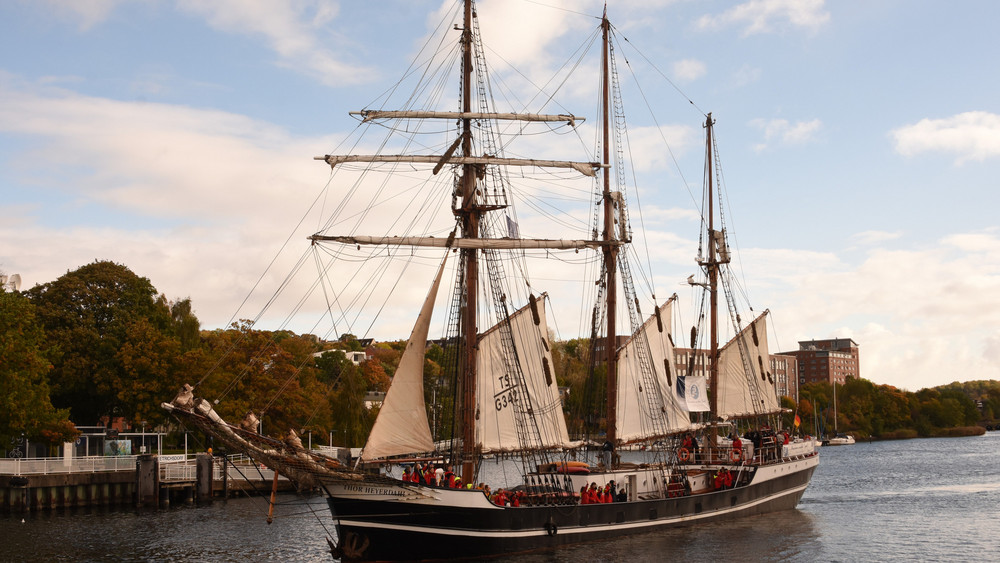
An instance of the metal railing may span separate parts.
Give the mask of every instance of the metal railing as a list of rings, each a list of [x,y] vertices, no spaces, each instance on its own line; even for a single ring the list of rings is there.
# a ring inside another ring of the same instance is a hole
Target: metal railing
[[[86,457],[75,457],[70,459],[58,458],[0,459],[0,475],[12,475],[16,476],[38,474],[78,473],[87,473],[117,471],[134,471],[136,466],[136,456],[88,456]]]
[[[137,456],[97,456],[75,457],[68,460],[63,458],[0,459],[0,475],[22,476],[27,475],[105,472],[114,471],[135,471]],[[175,456],[163,456],[160,465],[160,479],[164,481],[194,481],[197,477],[197,467],[193,456],[189,456],[185,459],[169,459]],[[274,471],[255,463],[241,454],[228,456],[228,479],[273,479]],[[213,479],[221,481],[223,468],[221,458],[214,458],[213,463]],[[279,475],[279,479],[286,478]]]
[[[240,456],[229,456],[229,462],[226,466],[229,480],[257,479],[270,480],[275,476],[273,470],[252,462],[247,458]],[[185,462],[167,463],[160,463],[160,481],[193,481],[197,479],[197,466],[194,460],[189,460]],[[223,465],[220,458],[213,458],[213,480],[218,481],[223,479]],[[285,480],[284,476],[279,475],[279,480]]]

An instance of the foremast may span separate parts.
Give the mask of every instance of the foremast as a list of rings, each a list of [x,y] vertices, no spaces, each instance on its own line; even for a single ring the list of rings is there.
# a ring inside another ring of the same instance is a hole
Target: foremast
[[[713,120],[710,112],[706,117],[705,127],[706,131],[706,156],[705,160],[708,252],[707,260],[698,263],[707,270],[710,305],[709,326],[710,338],[709,369],[709,424],[707,428],[707,445],[711,459],[716,459],[717,439],[718,432],[717,425],[719,406],[719,358],[718,293],[719,276],[721,264],[729,262],[728,252],[720,256],[718,245],[724,243],[724,232],[714,230],[713,177]]]

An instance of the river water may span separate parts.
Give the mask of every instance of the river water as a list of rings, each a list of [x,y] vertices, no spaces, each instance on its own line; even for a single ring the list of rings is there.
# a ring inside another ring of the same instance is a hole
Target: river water
[[[906,440],[821,448],[821,462],[798,508],[770,515],[633,536],[507,559],[526,562],[635,561],[942,561],[997,561],[1000,551],[1000,431],[977,437]],[[0,517],[0,561],[331,561],[324,537],[334,532],[324,499],[283,495],[272,525],[266,523],[267,504],[265,497],[219,500],[209,506],[143,511],[78,509],[22,515]]]

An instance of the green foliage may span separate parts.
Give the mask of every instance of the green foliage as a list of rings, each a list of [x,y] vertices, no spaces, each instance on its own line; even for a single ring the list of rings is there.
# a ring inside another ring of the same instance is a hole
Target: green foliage
[[[888,385],[877,385],[865,379],[852,379],[837,388],[837,426],[839,431],[853,433],[859,436],[872,436],[892,439],[902,437],[947,435],[947,429],[972,427],[982,420],[992,420],[986,414],[991,411],[991,392],[1000,397],[1000,381],[958,383],[912,392],[904,391]],[[832,386],[826,383],[814,383],[801,387],[799,410],[804,413],[816,405],[821,423],[828,434],[833,430]],[[810,419],[803,415],[803,426],[818,434]],[[984,402],[982,413],[976,406],[977,399]]]
[[[39,320],[53,348],[50,358],[54,367],[50,375],[53,404],[70,409],[73,420],[82,424],[95,424],[102,415],[121,416],[133,422],[140,420],[140,406],[148,397],[130,395],[124,382],[135,377],[135,369],[146,370],[148,377],[170,382],[169,362],[154,361],[143,367],[125,365],[122,350],[135,344],[135,339],[151,338],[170,349],[156,351],[162,355],[174,354],[174,348],[163,341],[173,337],[174,322],[165,299],[161,299],[148,279],[136,275],[126,267],[107,261],[98,261],[68,273],[52,282],[32,288],[26,293],[37,308]],[[143,353],[154,351],[147,348]]]
[[[368,388],[361,370],[347,359],[343,352],[324,353],[319,363],[321,372],[320,379],[333,381],[336,389],[333,393],[329,403],[334,443],[341,446],[352,447],[359,447],[363,446],[374,422],[374,415],[363,405]]]
[[[332,431],[334,443],[355,447],[364,445],[375,417],[364,405],[366,392],[386,390],[399,362],[406,341],[380,343],[370,348],[372,359],[356,367],[343,352],[363,349],[355,335],[345,334],[323,355],[316,336],[256,330],[247,320],[225,329],[201,333],[190,298],[171,302],[157,292],[150,281],[117,264],[100,260],[22,294],[0,293],[0,386],[6,393],[0,400],[0,440],[26,432],[30,439],[57,443],[74,435],[67,415],[80,424],[93,424],[103,415],[123,416],[134,424],[143,421],[152,426],[166,419],[159,402],[170,400],[182,383],[197,383],[196,396],[220,400],[215,408],[224,418],[237,423],[250,409],[262,416],[266,433],[280,437],[289,429],[326,435]],[[796,412],[801,418],[800,432],[817,434],[820,428],[870,436],[889,438],[965,433],[1000,414],[1000,381],[982,381],[951,384],[914,393],[857,378],[837,387],[837,414],[834,422],[832,386],[820,383],[802,386],[798,404],[783,396],[781,407],[795,411],[783,417],[788,428]],[[590,368],[591,343],[588,338],[558,342],[550,337],[554,371],[558,384],[569,389],[563,403],[572,437],[596,437],[604,428],[606,376],[602,367]],[[435,440],[452,436],[456,387],[454,350],[434,344],[427,350],[423,372],[425,401]]]
[[[340,336],[339,341],[346,346],[349,351],[360,351],[363,349],[360,343],[355,335],[349,333],[345,333]]]
[[[54,408],[50,400],[50,391],[46,376],[51,366],[44,353],[47,342],[44,332],[37,321],[35,307],[19,293],[6,291],[0,287],[0,390],[0,444],[10,444],[12,438],[19,438],[23,434],[30,440],[43,441],[53,446],[73,439],[80,434],[68,420],[68,410]]]

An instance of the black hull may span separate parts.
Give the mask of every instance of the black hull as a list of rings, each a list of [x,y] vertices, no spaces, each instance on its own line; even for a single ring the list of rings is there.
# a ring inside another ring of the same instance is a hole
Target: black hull
[[[801,498],[816,466],[813,461],[782,471],[772,471],[773,476],[739,488],[674,498],[606,504],[505,508],[434,503],[416,504],[331,497],[329,501],[341,540],[342,556],[348,560],[395,560],[473,558],[544,549],[674,527],[738,518],[794,508]],[[485,496],[478,491],[455,492],[477,502]]]

